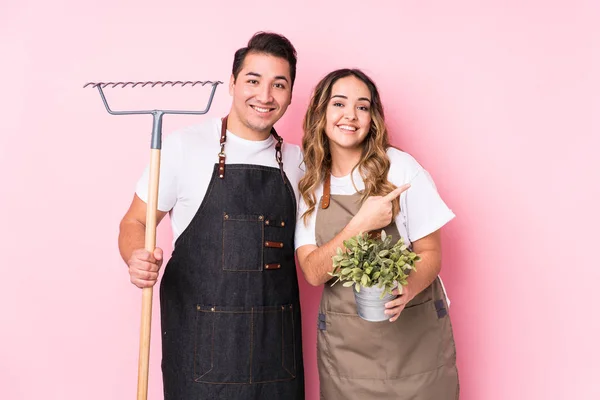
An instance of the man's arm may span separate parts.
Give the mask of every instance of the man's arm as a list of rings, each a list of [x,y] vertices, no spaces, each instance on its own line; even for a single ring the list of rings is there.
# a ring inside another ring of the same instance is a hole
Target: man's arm
[[[145,250],[145,240],[146,218],[147,204],[136,195],[134,195],[131,205],[121,221],[118,241],[119,249],[121,256],[129,268],[130,278],[132,283],[140,288],[153,286],[156,282],[158,277],[158,272],[162,263],[162,249],[156,248],[153,254]],[[158,211],[156,219],[158,225],[168,212]]]

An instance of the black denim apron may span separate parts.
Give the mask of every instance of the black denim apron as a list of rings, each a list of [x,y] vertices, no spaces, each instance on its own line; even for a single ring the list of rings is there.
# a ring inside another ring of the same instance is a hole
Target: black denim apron
[[[243,400],[287,400],[304,399],[304,385],[299,294],[294,255],[294,235],[296,215],[296,202],[293,189],[283,170],[281,155],[282,139],[272,130],[277,142],[275,154],[280,168],[246,164],[225,164],[225,149],[227,117],[222,121],[221,152],[203,201],[189,225],[177,240],[172,256],[166,267],[160,287],[164,395],[166,400],[199,400],[220,399]]]

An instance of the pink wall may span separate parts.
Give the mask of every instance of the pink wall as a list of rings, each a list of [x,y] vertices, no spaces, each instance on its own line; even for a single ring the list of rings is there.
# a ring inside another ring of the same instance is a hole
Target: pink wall
[[[80,88],[88,80],[228,79],[232,55],[257,29],[276,30],[288,36],[299,49],[298,77],[293,104],[278,128],[289,141],[299,143],[301,119],[312,87],[322,75],[337,67],[362,67],[380,85],[395,143],[416,156],[432,173],[444,198],[459,217],[444,230],[444,276],[451,298],[463,400],[600,399],[599,263],[597,253],[600,164],[597,149],[600,144],[600,36],[595,25],[600,19],[600,3],[592,0],[534,1],[368,1],[316,2],[179,1],[167,7],[167,1],[5,1],[0,5],[0,129],[0,207],[4,213],[0,231],[0,399],[104,400],[134,398],[136,385],[140,292],[130,285],[116,246],[118,223],[131,198],[136,180],[148,159],[149,117],[109,117],[95,92]],[[315,317],[319,291],[302,285],[308,400],[319,398],[315,362]],[[192,90],[111,92],[110,97],[121,106],[191,106]],[[158,310],[156,305],[153,331],[150,399],[161,398]],[[218,92],[211,116],[224,115],[231,99],[223,88]],[[166,133],[200,118],[172,118],[165,121]],[[158,244],[170,250],[169,225],[162,224]]]

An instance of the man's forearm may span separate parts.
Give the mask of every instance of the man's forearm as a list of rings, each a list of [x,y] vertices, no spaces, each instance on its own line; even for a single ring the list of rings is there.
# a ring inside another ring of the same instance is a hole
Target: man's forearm
[[[134,250],[140,249],[145,247],[145,225],[138,221],[125,219],[120,222],[120,229],[118,241],[119,249],[121,256],[126,263],[130,258]]]

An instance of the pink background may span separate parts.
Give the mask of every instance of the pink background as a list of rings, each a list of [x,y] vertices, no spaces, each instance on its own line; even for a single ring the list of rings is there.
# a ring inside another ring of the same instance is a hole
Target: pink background
[[[381,89],[394,142],[420,160],[432,174],[444,199],[458,216],[444,231],[444,264],[442,274],[451,298],[463,400],[546,399],[600,399],[600,312],[598,242],[600,91],[600,3],[592,0],[534,1],[283,1],[146,1],[3,0],[0,4],[0,192],[1,223],[0,356],[0,399],[37,399],[76,400],[134,399],[136,388],[140,292],[131,285],[117,250],[118,223],[131,199],[135,182],[148,160],[150,117],[118,117],[107,115],[95,90],[81,88],[90,80],[228,79],[233,54],[256,30],[274,30],[289,36],[299,52],[298,75],[293,103],[277,127],[289,142],[300,143],[300,123],[312,88],[322,75],[337,67],[361,67],[373,77]],[[115,107],[202,107],[206,91],[187,88],[108,92]],[[315,359],[315,316],[320,292],[302,282],[307,400],[319,398]],[[150,399],[161,399],[159,310],[155,302],[150,379]],[[224,86],[218,91],[210,116],[223,116],[231,100]],[[198,116],[165,120],[165,133],[202,119]],[[158,244],[170,251],[171,235],[167,222],[160,226]]]

